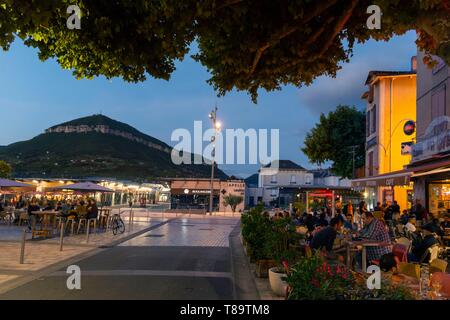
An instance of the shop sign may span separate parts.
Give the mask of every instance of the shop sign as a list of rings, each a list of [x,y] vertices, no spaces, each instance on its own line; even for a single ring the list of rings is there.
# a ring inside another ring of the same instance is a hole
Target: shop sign
[[[407,155],[412,154],[412,150],[413,142],[411,141],[407,142],[405,142],[401,143],[401,154],[403,155]]]
[[[450,150],[450,117],[446,116],[442,116],[433,120],[430,124],[425,132],[424,138],[419,141],[413,145],[412,150],[412,156],[413,162],[429,158],[436,154],[448,151]]]

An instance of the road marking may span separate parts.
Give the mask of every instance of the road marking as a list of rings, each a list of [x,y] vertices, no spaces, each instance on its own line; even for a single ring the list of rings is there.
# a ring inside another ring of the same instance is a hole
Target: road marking
[[[232,278],[231,273],[227,272],[219,272],[197,271],[188,271],[182,270],[178,271],[162,270],[89,270],[85,271],[81,271],[82,276],[157,276],[180,277],[195,277],[218,278]],[[66,277],[67,275],[65,271],[58,271],[46,276],[49,277]]]

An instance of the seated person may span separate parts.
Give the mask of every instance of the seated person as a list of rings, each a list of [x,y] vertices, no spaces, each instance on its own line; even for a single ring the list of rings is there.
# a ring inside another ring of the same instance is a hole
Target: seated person
[[[409,217],[408,221],[405,225],[405,229],[409,232],[412,233],[416,232],[416,218],[414,217]]]
[[[433,230],[431,231],[439,236],[444,236],[445,234],[445,233],[441,227],[440,224],[439,219],[435,218],[430,222],[424,226],[428,226],[430,230]]]
[[[322,227],[330,225],[329,224],[329,223],[326,218],[326,214],[324,213],[322,213],[322,215],[321,213],[317,222],[317,225]]]
[[[385,254],[380,258],[379,265],[380,269],[384,272],[389,272],[391,271],[395,273],[397,272],[397,266],[400,261],[399,258],[394,255],[395,254],[391,252],[387,254]]]
[[[413,244],[411,252],[408,256],[408,260],[414,262],[420,262],[420,260],[425,254],[430,247],[439,243],[435,236],[432,229],[429,225],[425,225],[422,229],[424,237],[419,241]],[[429,262],[429,254],[422,262],[427,263]]]
[[[441,228],[445,231],[445,229],[446,229],[450,228],[450,213],[446,213],[445,218],[444,216],[444,220],[441,224]]]
[[[78,218],[84,218],[87,214],[87,206],[86,208],[84,200],[80,200],[77,205],[75,209],[75,212]]]
[[[383,222],[374,217],[371,212],[365,212],[363,215],[363,219],[364,227],[360,232],[360,236],[364,239],[387,243],[391,243],[391,242],[388,230]],[[380,259],[382,255],[389,253],[391,251],[389,246],[372,246],[366,248],[367,258],[367,262]],[[358,260],[362,261],[362,255],[359,255]]]
[[[338,233],[341,229],[343,224],[341,220],[337,216],[330,221],[330,225],[323,228],[319,231],[315,233],[310,243],[310,248],[320,250],[324,249],[327,251],[327,255],[331,258],[334,258],[333,254],[332,254],[334,242]]]
[[[31,231],[33,223],[36,223],[36,217],[32,212],[41,210],[35,198],[33,198],[28,206],[27,211],[29,217],[28,222],[28,229]]]
[[[98,216],[98,208],[95,200],[92,199],[88,201],[87,214],[87,219],[96,219]]]

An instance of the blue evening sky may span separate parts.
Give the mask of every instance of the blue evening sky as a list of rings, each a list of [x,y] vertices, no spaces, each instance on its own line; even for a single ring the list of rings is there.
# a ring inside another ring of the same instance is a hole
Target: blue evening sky
[[[279,91],[271,92],[260,91],[258,104],[253,104],[245,92],[233,92],[219,99],[213,89],[205,81],[210,77],[205,68],[187,56],[184,61],[177,64],[177,69],[169,81],[150,79],[140,84],[130,84],[119,79],[107,80],[103,77],[92,80],[75,80],[70,70],[63,70],[54,60],[40,61],[34,49],[26,47],[18,39],[8,52],[0,52],[0,110],[1,114],[0,145],[31,139],[53,125],[80,117],[100,113],[133,126],[145,133],[172,145],[177,143],[170,141],[172,131],[180,127],[193,131],[193,120],[203,120],[205,126],[209,125],[208,113],[216,102],[219,108],[218,115],[225,128],[280,129],[280,158],[292,160],[307,168],[314,167],[300,151],[305,135],[318,121],[320,113],[332,110],[339,104],[355,105],[362,109],[364,102],[359,98],[365,90],[364,82],[370,70],[409,70],[411,57],[416,54],[415,33],[411,32],[387,42],[370,41],[362,45],[357,45],[350,63],[345,64],[335,79],[324,77],[318,78],[312,86],[300,88],[288,86]],[[259,165],[221,165],[226,173],[244,177],[256,172]]]

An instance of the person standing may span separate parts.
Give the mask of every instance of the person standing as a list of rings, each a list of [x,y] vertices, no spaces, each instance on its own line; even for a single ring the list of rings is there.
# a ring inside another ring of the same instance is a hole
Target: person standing
[[[416,223],[417,221],[419,225],[422,225],[422,222],[425,216],[426,219],[426,214],[425,209],[422,205],[420,201],[420,199],[416,199],[415,204],[411,209],[411,213],[415,215],[416,219]]]

